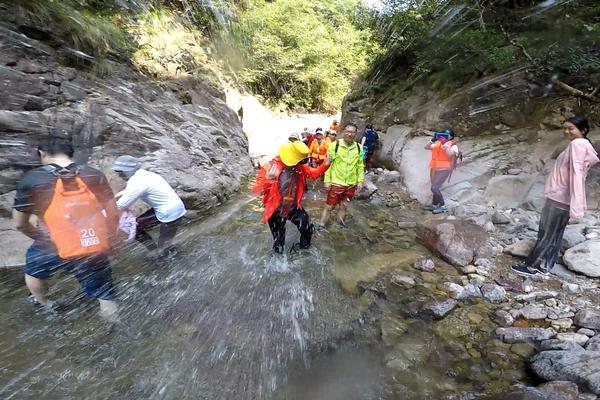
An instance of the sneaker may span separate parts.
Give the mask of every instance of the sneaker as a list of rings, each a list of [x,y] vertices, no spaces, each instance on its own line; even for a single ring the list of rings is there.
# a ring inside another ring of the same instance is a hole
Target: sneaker
[[[347,224],[343,221],[339,220],[337,223],[337,226],[342,229],[346,229],[348,228]]]
[[[536,276],[543,275],[542,271],[536,268],[531,268],[524,264],[518,264],[516,265],[511,267],[512,270],[518,274],[524,276]]]
[[[289,253],[292,254],[299,252],[301,250],[307,249],[310,247],[302,247],[300,243],[298,242],[291,246]]]
[[[434,214],[448,213],[447,207],[444,205],[436,207],[435,207],[430,211]]]

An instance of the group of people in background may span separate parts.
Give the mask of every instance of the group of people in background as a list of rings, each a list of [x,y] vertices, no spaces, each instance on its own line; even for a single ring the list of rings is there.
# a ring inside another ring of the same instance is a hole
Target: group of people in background
[[[308,248],[314,227],[301,203],[306,178],[315,179],[323,174],[327,195],[319,226],[326,226],[332,210],[338,206],[338,224],[344,228],[347,207],[356,192],[361,190],[364,181],[365,167],[369,169],[379,138],[377,133],[369,123],[361,139],[357,141],[357,126],[351,123],[344,126],[342,140],[334,140],[326,144],[326,152],[322,149],[324,139],[319,128],[313,136],[306,128],[304,133],[294,141],[281,146],[278,156],[262,168],[254,188],[255,193],[262,194],[265,207],[263,222],[269,224],[274,240],[273,250],[281,254],[285,241],[285,219],[289,219],[299,227],[301,234],[301,242],[292,246],[291,251]],[[587,136],[591,130],[586,118],[576,116],[563,121],[563,135],[569,142],[567,148],[559,155],[547,180],[545,190],[546,201],[541,216],[536,244],[530,255],[522,262],[512,267],[513,272],[526,276],[547,275],[558,258],[564,231],[569,221],[577,221],[582,218],[587,208],[585,190],[586,177],[590,168],[599,162],[598,155]],[[458,147],[454,130],[436,131],[425,147],[431,154],[429,172],[433,202],[425,208],[435,214],[448,212],[441,189],[449,181],[455,168],[462,162],[462,153]]]
[[[31,293],[32,301],[47,308],[54,307],[47,297],[48,279],[61,270],[69,271],[78,279],[84,294],[99,300],[101,313],[106,316],[115,315],[117,311],[109,255],[119,242],[119,228],[144,245],[152,258],[170,257],[175,251],[172,243],[186,210],[182,201],[170,185],[159,175],[142,168],[140,160],[130,155],[116,157],[111,170],[126,183],[125,188],[115,196],[105,175],[99,170],[74,162],[74,149],[71,138],[53,134],[38,145],[37,152],[41,166],[26,173],[18,183],[13,209],[13,218],[16,228],[34,241],[26,252],[25,281]],[[317,179],[323,176],[326,196],[318,228],[326,228],[333,210],[337,208],[337,224],[346,228],[346,215],[349,202],[362,189],[366,170],[370,169],[379,141],[378,132],[369,123],[359,140],[357,125],[346,123],[340,131],[336,120],[325,133],[320,129],[290,135],[289,141],[280,147],[277,155],[260,169],[252,192],[262,196],[264,211],[262,221],[269,226],[273,239],[273,252],[282,254],[285,249],[286,222],[291,221],[300,230],[300,240],[289,248],[290,253],[309,248],[315,228],[302,204],[307,179]],[[569,144],[558,157],[547,180],[545,190],[546,202],[541,215],[537,243],[528,258],[511,268],[517,273],[528,276],[548,274],[558,257],[565,228],[570,221],[581,219],[587,208],[585,190],[586,177],[590,168],[599,162],[598,155],[588,138],[590,126],[584,117],[572,117],[563,122],[563,133]],[[431,152],[430,171],[432,202],[428,208],[435,214],[448,212],[441,190],[462,158],[453,130],[435,132],[425,149]],[[150,208],[137,217],[132,216],[130,209],[140,199]],[[147,230],[159,226],[158,241],[154,241]],[[342,139],[336,139],[339,130]]]
[[[327,139],[323,136],[322,129],[318,128],[313,135],[306,128],[301,138],[290,136],[289,141],[281,146],[277,156],[262,167],[258,174],[253,192],[262,196],[264,209],[263,223],[268,224],[273,237],[273,252],[280,253],[284,252],[285,238],[285,222],[289,220],[298,227],[301,235],[300,241],[290,246],[290,253],[310,247],[312,235],[316,226],[310,222],[309,216],[302,206],[302,200],[306,185],[306,179],[317,179],[324,175],[324,184],[327,191],[326,199],[318,228],[326,227],[333,209],[338,207],[337,220],[340,226],[345,227],[347,206],[357,191],[361,190],[364,181],[365,169],[363,153],[363,146],[355,141],[358,129],[354,123],[346,124],[342,132],[342,139],[337,140],[338,123],[334,120]]]

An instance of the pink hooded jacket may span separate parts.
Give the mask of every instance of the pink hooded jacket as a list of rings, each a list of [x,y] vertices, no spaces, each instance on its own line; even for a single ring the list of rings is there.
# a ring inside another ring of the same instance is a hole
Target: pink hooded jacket
[[[585,185],[587,174],[590,168],[600,161],[595,150],[588,140],[583,138],[579,138],[571,141],[567,147],[558,157],[550,174],[547,179],[545,189],[545,197],[570,206],[570,216],[573,218],[582,218],[587,208]]]

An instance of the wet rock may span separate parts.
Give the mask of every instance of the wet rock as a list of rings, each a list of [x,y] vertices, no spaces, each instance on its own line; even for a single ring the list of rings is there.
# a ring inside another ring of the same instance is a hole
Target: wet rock
[[[504,175],[493,177],[489,181],[484,194],[487,201],[491,202],[499,207],[504,209],[509,208],[515,208],[524,202],[534,182],[533,176],[526,174],[521,174],[516,176],[510,175]]]
[[[578,400],[579,391],[577,384],[567,381],[552,381],[539,385],[537,388],[547,393],[551,396],[556,396],[556,398],[563,400]]]
[[[468,284],[464,286],[464,293],[462,298],[478,297],[482,297],[482,294],[479,285],[474,284],[472,283],[468,283]]]
[[[561,340],[555,339],[548,339],[550,340],[545,340],[541,342],[540,346],[540,350],[555,350],[576,351],[584,351],[583,347],[574,342],[566,342]]]
[[[590,393],[580,393],[577,399],[578,400],[597,400],[598,398],[599,397],[594,394]]]
[[[493,223],[499,225],[508,224],[512,221],[511,220],[507,215],[498,211],[495,211],[492,215],[491,219]]]
[[[468,266],[460,267],[459,266],[459,270],[464,274],[468,275],[477,273],[477,268],[473,265],[466,265]]]
[[[526,342],[521,342],[523,343],[517,343],[513,344],[510,348],[511,352],[515,353],[523,358],[528,358],[532,356],[532,355],[536,353],[536,348],[533,344]]]
[[[567,333],[559,333],[556,335],[556,339],[559,340],[567,342],[573,342],[583,347],[588,341],[589,337],[581,334],[570,332]]]
[[[563,265],[558,263],[556,263],[550,271],[550,273],[560,278],[567,280],[572,280],[576,279],[578,275],[568,269]]]
[[[563,255],[563,259],[567,267],[571,270],[585,275],[589,277],[600,277],[600,240],[589,240],[591,241],[586,241],[568,249]]]
[[[473,274],[469,274],[468,277],[470,282],[480,287],[486,282],[486,278],[483,276],[475,273]]]
[[[586,310],[581,310],[576,313],[574,322],[577,326],[596,330],[600,330],[600,310],[584,309]]]
[[[600,335],[597,335],[591,338],[590,338],[586,345],[586,350],[595,351],[600,351]]]
[[[581,290],[579,285],[572,283],[563,283],[562,288],[568,293],[572,294],[576,294],[580,293]]]
[[[549,328],[525,328],[509,327],[507,328],[500,328],[496,329],[496,333],[504,342],[508,343],[512,343],[523,342],[529,340],[533,340],[538,341],[550,339],[554,337],[556,333],[553,329]]]
[[[523,281],[522,279],[510,279],[496,278],[495,282],[505,288],[505,290],[511,291],[513,292],[520,293],[524,292]]]
[[[381,324],[382,338],[385,344],[390,345],[394,345],[408,330],[408,326],[407,321],[396,318],[387,317],[383,318]]]
[[[569,318],[562,318],[553,320],[546,320],[551,322],[550,323],[551,327],[558,331],[561,330],[566,330],[571,328],[573,324],[573,320]]]
[[[463,298],[465,291],[464,287],[458,284],[451,282],[446,282],[443,284],[443,288],[447,291],[449,296],[454,299],[459,299]]]
[[[547,307],[535,304],[528,304],[519,310],[520,315],[524,318],[530,320],[541,320],[547,318],[548,314],[547,311]]]
[[[522,169],[514,168],[512,168],[507,171],[508,176],[509,175],[518,175],[522,173]]]
[[[490,268],[494,265],[492,261],[486,258],[479,258],[475,260],[474,265],[479,267],[486,268]]]
[[[454,265],[465,266],[471,264],[476,258],[488,258],[492,256],[493,252],[489,239],[489,235],[485,230],[478,226],[469,222],[457,220],[432,220],[417,224],[416,231],[417,239],[429,249],[437,252],[446,260]]]
[[[360,192],[359,191],[356,195],[356,199],[361,200],[366,200],[370,198],[374,193],[378,191],[378,189],[376,185],[370,180],[369,179],[365,179],[363,183],[363,187]]]
[[[511,255],[519,257],[526,257],[530,254],[533,249],[535,245],[536,241],[535,239],[523,239],[525,240],[520,240],[508,246],[504,250],[504,252]]]
[[[523,302],[542,301],[548,299],[557,297],[558,293],[554,291],[538,291],[516,296],[515,299],[516,301]]]
[[[513,325],[514,321],[514,319],[510,313],[504,310],[498,310],[492,315],[492,320],[499,325],[503,327],[509,327]]]
[[[580,328],[577,332],[577,333],[591,337],[595,336],[595,331],[590,329],[584,328]]]
[[[428,314],[432,315],[436,318],[440,319],[444,317],[455,308],[458,304],[457,300],[451,299],[446,299],[448,300],[432,302],[427,304],[423,307],[423,311]]]
[[[492,302],[498,303],[504,301],[506,295],[506,291],[502,286],[494,284],[484,284],[481,288],[481,290],[483,297]]]
[[[594,351],[563,351],[552,350],[541,352],[532,358],[531,369],[540,377],[546,380],[564,380],[576,383],[581,389],[589,391],[595,394],[600,394],[600,352]]]
[[[463,320],[452,315],[450,315],[435,324],[433,329],[436,335],[441,338],[445,339],[450,338],[454,338],[463,337],[468,335],[472,332],[472,328],[470,324]]]
[[[401,175],[399,171],[389,171],[385,170],[379,177],[377,181],[379,183],[390,183],[401,182]]]
[[[413,267],[418,270],[426,272],[433,272],[435,269],[435,265],[433,261],[433,260],[426,258],[427,259],[423,259],[416,261],[413,265]]]
[[[453,213],[456,217],[461,218],[483,215],[487,215],[489,209],[485,205],[475,204],[461,204],[453,209]]]
[[[587,240],[584,234],[585,229],[585,225],[581,224],[576,224],[574,225],[568,225],[565,230],[563,236],[561,247],[561,249],[563,252],[570,248],[571,248]]]
[[[414,286],[415,284],[415,280],[414,278],[410,276],[404,275],[398,273],[394,273],[391,278],[391,282],[399,286]]]
[[[555,395],[543,390],[537,388],[529,387],[518,387],[510,390],[510,391],[501,393],[488,398],[486,400],[563,400],[563,399]]]

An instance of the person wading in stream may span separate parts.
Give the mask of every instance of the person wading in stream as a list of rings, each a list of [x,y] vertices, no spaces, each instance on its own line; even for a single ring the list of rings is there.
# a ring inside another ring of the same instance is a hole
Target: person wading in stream
[[[279,155],[261,168],[252,191],[257,194],[262,194],[262,199],[264,210],[262,222],[268,224],[274,240],[273,249],[275,253],[283,253],[285,243],[286,221],[290,220],[300,231],[300,242],[296,243],[290,248],[290,252],[295,252],[302,249],[306,249],[310,247],[313,230],[313,226],[310,222],[308,213],[304,210],[301,204],[306,184],[306,178],[317,179],[326,171],[330,163],[328,156],[318,168],[313,168],[308,165],[309,148],[301,141],[283,144],[279,150]]]
[[[61,270],[70,272],[77,278],[85,295],[99,300],[101,316],[115,318],[117,310],[110,263],[108,255],[117,237],[118,215],[115,198],[106,178],[101,172],[91,167],[75,164],[73,160],[74,149],[70,137],[54,135],[45,139],[38,147],[38,154],[43,165],[26,173],[18,183],[13,209],[13,218],[16,228],[35,242],[27,249],[25,265],[25,281],[34,301],[49,310],[53,310],[53,303],[47,299],[48,286],[47,281],[57,272]],[[31,214],[37,216],[37,225],[30,222]]]
[[[178,227],[186,211],[182,201],[170,185],[160,175],[140,168],[141,164],[138,159],[129,155],[122,155],[117,158],[113,164],[112,169],[121,178],[127,181],[125,189],[117,194],[117,205],[120,210],[126,210],[138,200],[141,200],[150,206],[151,208],[136,218],[136,240],[144,245],[149,251],[149,258],[160,258],[167,257],[175,253],[176,249],[171,243],[177,232]],[[147,231],[158,224],[160,233],[156,244]]]
[[[459,155],[459,150],[455,143],[455,136],[453,131],[449,130],[441,132],[436,132],[433,139],[423,148],[431,151],[430,171],[431,191],[433,195],[432,200],[432,205],[426,208],[436,214],[447,212],[444,199],[441,190],[442,186],[450,177],[455,164],[455,160]]]
[[[564,137],[570,141],[567,147],[557,158],[553,168],[546,181],[545,192],[546,201],[540,219],[537,241],[532,251],[524,261],[512,267],[515,272],[525,276],[542,275],[547,275],[554,265],[558,257],[565,228],[570,218],[575,222],[582,218],[587,208],[585,188],[586,177],[590,168],[599,162],[598,155],[587,136],[590,128],[586,118],[575,116],[566,120],[563,125]]]
[[[362,146],[354,141],[357,131],[357,126],[349,122],[345,127],[343,131],[343,138],[331,143],[328,148],[328,156],[332,159],[331,166],[325,175],[324,181],[325,186],[328,190],[326,203],[321,217],[320,226],[324,228],[328,222],[330,214],[333,208],[339,205],[337,217],[340,225],[345,228],[345,218],[348,204],[356,192],[361,190],[364,182],[364,164],[362,154],[363,153]]]

